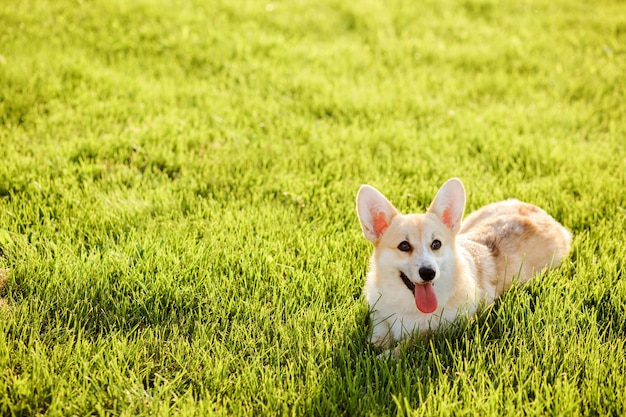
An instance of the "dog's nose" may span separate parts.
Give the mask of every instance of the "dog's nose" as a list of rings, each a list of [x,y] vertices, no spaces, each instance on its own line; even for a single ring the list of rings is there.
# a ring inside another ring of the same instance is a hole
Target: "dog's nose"
[[[419,270],[419,274],[421,278],[425,281],[429,281],[433,280],[436,274],[436,272],[432,269],[428,267],[421,267]]]

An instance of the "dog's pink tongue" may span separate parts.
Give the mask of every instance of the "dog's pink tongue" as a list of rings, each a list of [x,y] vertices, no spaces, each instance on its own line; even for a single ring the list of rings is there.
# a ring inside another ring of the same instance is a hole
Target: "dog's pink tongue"
[[[431,313],[435,311],[437,307],[437,298],[432,284],[427,284],[419,285],[415,285],[415,290],[414,292],[416,305],[419,310],[424,313]]]

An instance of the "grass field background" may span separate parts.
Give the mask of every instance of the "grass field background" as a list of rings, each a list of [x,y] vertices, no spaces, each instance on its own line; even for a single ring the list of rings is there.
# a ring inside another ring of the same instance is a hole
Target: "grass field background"
[[[318,1],[10,0],[0,2],[0,413],[4,415],[278,415],[624,415],[626,411],[626,245],[626,3],[616,0],[558,0]],[[406,349],[397,361],[378,360],[367,342],[369,326],[362,289],[371,248],[362,236],[354,210],[355,193],[362,182],[377,186],[402,211],[424,211],[440,185],[451,176],[461,177],[468,191],[468,212],[494,200],[515,197],[540,205],[574,233],[573,251],[563,266],[523,288],[516,288],[473,320]]]

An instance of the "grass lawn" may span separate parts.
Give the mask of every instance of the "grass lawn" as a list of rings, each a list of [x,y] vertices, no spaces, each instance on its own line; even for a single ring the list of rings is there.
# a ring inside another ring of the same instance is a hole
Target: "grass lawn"
[[[428,0],[411,2],[398,0],[236,0],[5,0],[0,3],[0,321],[0,415],[367,415],[376,416],[625,415],[626,411],[626,41],[626,3],[619,0]],[[474,318],[406,349],[398,360],[380,360],[366,341],[370,326],[362,289],[371,248],[361,234],[355,211],[355,193],[362,182],[378,187],[402,211],[424,211],[441,184],[452,175],[462,178],[468,191],[468,212],[498,199],[516,197],[541,206],[574,233],[573,252],[561,267],[512,292]]]

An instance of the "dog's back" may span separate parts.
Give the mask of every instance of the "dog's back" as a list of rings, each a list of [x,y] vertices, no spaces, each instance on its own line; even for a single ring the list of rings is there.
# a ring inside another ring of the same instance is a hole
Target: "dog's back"
[[[496,275],[487,278],[490,282],[481,285],[481,277],[478,277],[478,284],[484,289],[496,287],[496,292],[493,296],[498,297],[509,288],[514,278],[525,284],[532,276],[548,268],[556,267],[569,252],[572,234],[543,210],[533,205],[516,200],[508,200],[485,206],[473,213],[464,220],[459,236],[460,242],[468,240],[485,246],[495,265]]]

